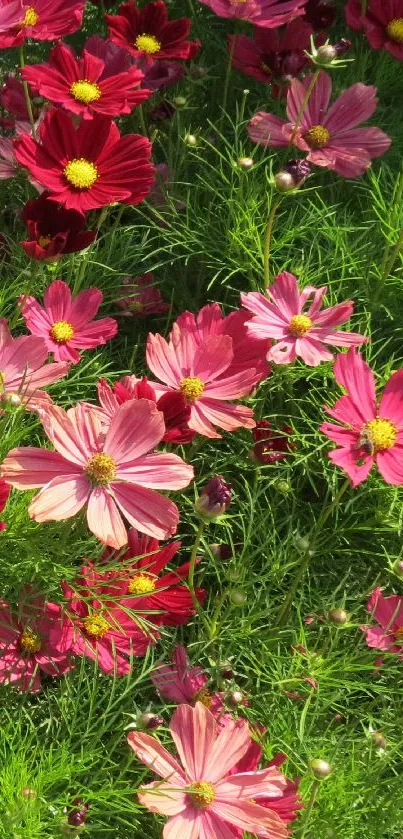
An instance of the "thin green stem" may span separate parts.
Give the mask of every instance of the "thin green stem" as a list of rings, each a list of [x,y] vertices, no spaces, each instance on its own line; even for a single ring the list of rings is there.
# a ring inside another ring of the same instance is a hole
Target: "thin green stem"
[[[219,132],[222,132],[222,128],[225,117],[225,114],[228,100],[229,86],[232,71],[234,51],[235,49],[235,34],[232,38],[231,45],[229,51],[228,59],[224,84],[222,104],[221,108],[222,112],[219,122]]]
[[[308,828],[313,808],[315,804],[319,788],[320,783],[316,778],[312,785],[310,798],[308,803],[305,809],[305,814],[303,827],[300,835],[300,839],[304,839]]]
[[[270,263],[271,245],[274,222],[277,211],[282,199],[275,195],[272,202],[269,215],[267,222],[264,240],[264,253],[263,257],[264,277],[264,282],[266,288],[270,285]]]
[[[292,133],[289,142],[288,146],[291,146],[293,143],[300,125],[310,98],[318,79],[320,71],[319,67],[313,74],[303,99],[297,115]]]
[[[32,107],[29,91],[28,85],[26,81],[22,81],[24,95],[33,137],[35,139],[37,139],[35,122]],[[20,67],[22,70],[25,66],[24,53],[23,44],[19,48],[19,59]]]
[[[216,637],[217,633],[217,629],[218,619],[220,615],[223,605],[228,595],[228,589],[225,588],[218,599],[210,622],[210,629],[209,636],[211,641]]]
[[[194,543],[192,549],[189,563],[188,586],[194,608],[196,612],[199,616],[208,632],[210,635],[210,624],[206,617],[196,594],[194,578],[198,551],[199,551],[201,541],[206,527],[206,521],[201,521],[198,527]]]
[[[403,226],[399,233],[398,239],[386,261],[386,263],[384,266],[381,278],[381,283],[383,283],[391,272],[395,264],[397,258],[402,248],[403,244]]]
[[[142,105],[139,105],[137,110],[139,119],[139,122],[141,130],[146,137],[147,135],[147,128],[144,111]]]

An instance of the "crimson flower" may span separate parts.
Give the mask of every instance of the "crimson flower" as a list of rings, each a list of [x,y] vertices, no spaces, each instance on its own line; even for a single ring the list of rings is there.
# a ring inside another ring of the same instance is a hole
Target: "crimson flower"
[[[148,64],[157,59],[179,59],[184,60],[194,58],[200,48],[200,42],[187,40],[191,27],[191,20],[187,18],[168,20],[168,12],[166,4],[161,0],[147,3],[143,9],[138,9],[134,1],[130,0],[119,7],[119,16],[109,15],[105,16],[109,29],[109,36],[112,41],[126,48],[134,56],[142,56]]]
[[[390,53],[393,57],[399,60],[403,60],[403,5],[401,0],[370,0],[367,7],[365,14],[362,14],[362,3],[360,8],[359,28],[363,28],[366,36],[370,45],[374,49],[383,49]]]
[[[26,38],[45,41],[59,39],[74,32],[81,27],[85,4],[85,0],[0,0],[0,48],[8,48],[22,45]]]
[[[234,67],[247,75],[267,84],[274,80],[280,86],[284,86],[290,81],[290,77],[296,76],[309,61],[305,51],[309,49],[312,29],[305,21],[299,18],[295,18],[287,24],[284,30],[273,30],[258,26],[254,27],[253,38],[245,35],[233,35],[228,38],[228,49],[233,55],[233,63]]]
[[[314,31],[319,31],[331,27],[334,23],[336,19],[337,11],[334,5],[328,0],[308,0],[304,9],[304,18],[312,27]]]
[[[0,478],[0,512],[3,512],[7,504],[11,489],[11,487],[4,479]],[[4,531],[6,528],[6,524],[4,521],[0,521],[0,531]]]
[[[35,693],[41,689],[41,671],[50,676],[60,676],[72,668],[68,649],[60,651],[57,643],[61,637],[62,627],[61,607],[55,603],[45,602],[40,599],[28,599],[23,597],[17,612],[13,613],[7,603],[0,602],[0,683],[14,683],[21,691]]]
[[[20,120],[27,122],[29,121],[29,116],[26,104],[23,85],[21,81],[11,74],[9,74],[6,79],[0,93],[0,103],[5,110],[12,114]]]
[[[122,296],[117,301],[118,306],[122,309],[122,313],[126,316],[143,317],[153,314],[166,314],[170,308],[169,304],[163,302],[161,293],[158,287],[154,285],[154,277],[152,273],[147,273],[136,278],[129,276],[123,277],[121,292]]]
[[[113,76],[105,74],[105,62],[84,49],[82,58],[78,58],[70,47],[60,41],[51,51],[49,62],[27,66],[21,70],[22,78],[29,83],[32,89],[54,103],[62,106],[69,112],[79,115],[85,119],[91,119],[97,114],[112,117],[130,113],[133,108],[149,98],[151,91],[139,87],[144,77],[143,73],[134,66]]]
[[[54,198],[67,208],[84,212],[118,202],[138,204],[148,195],[154,180],[154,167],[150,161],[151,145],[149,140],[139,135],[127,135],[122,138],[115,123],[99,115],[91,121],[83,121],[76,127],[72,117],[62,110],[54,109],[47,113],[40,128],[40,143],[26,133],[14,141],[16,160],[27,168],[32,176],[53,194]]]
[[[38,261],[47,261],[54,262],[63,254],[71,253],[83,250],[95,240],[97,234],[96,230],[85,230],[86,219],[83,214],[75,210],[67,210],[54,201],[48,192],[44,192],[38,199],[29,200],[24,207],[22,216],[27,228],[29,239],[21,243],[28,256]]]
[[[270,464],[284,460],[293,449],[295,449],[295,444],[291,441],[290,436],[293,432],[291,426],[287,425],[281,426],[277,429],[273,429],[270,421],[264,419],[257,422],[255,427],[252,431],[252,435],[254,443],[252,451],[252,458],[265,465]]]

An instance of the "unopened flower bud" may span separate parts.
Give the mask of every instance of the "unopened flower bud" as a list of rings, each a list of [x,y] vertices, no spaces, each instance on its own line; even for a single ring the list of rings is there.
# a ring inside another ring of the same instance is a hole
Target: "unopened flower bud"
[[[318,62],[322,62],[325,64],[330,63],[336,58],[337,54],[336,48],[332,44],[327,44],[319,47],[316,54],[316,58]]]
[[[27,787],[26,787],[22,789],[21,793],[24,798],[31,800],[35,800],[37,796],[35,789]]]
[[[286,163],[278,173],[274,175],[274,181],[276,186],[279,191],[285,192],[297,189],[301,187],[311,172],[310,164],[305,159],[292,159]]]
[[[221,677],[228,680],[233,678],[234,674],[234,671],[230,661],[224,661],[219,663],[219,669]]]
[[[193,147],[197,146],[198,142],[196,135],[191,134],[187,134],[184,139],[185,139],[185,142],[188,146]]]
[[[396,561],[393,565],[393,569],[396,574],[403,577],[403,561],[401,560],[396,560]]]
[[[68,824],[75,827],[80,827],[84,825],[86,821],[87,813],[90,805],[86,804],[82,798],[75,798],[72,803],[73,807],[69,813],[67,819]]]
[[[11,393],[3,393],[1,399],[2,403],[7,405],[12,408],[20,407],[22,403],[22,399],[19,393],[15,392]]]
[[[237,606],[241,606],[245,604],[247,600],[246,593],[238,589],[233,589],[230,593],[229,597],[232,604]]]
[[[228,544],[222,544],[214,543],[209,546],[211,551],[216,558],[222,561],[227,561],[232,558],[233,554],[232,547]]]
[[[237,161],[239,167],[245,170],[249,170],[253,167],[254,163],[253,159],[250,157],[239,157]]]
[[[153,730],[159,727],[165,723],[162,717],[154,713],[150,712],[143,712],[137,719],[137,727],[146,730]]]
[[[343,609],[339,608],[335,608],[328,612],[328,619],[333,623],[340,625],[347,623],[349,619],[347,612]]]
[[[315,778],[319,780],[324,779],[331,775],[333,768],[327,761],[317,758],[310,761],[310,768]]]
[[[151,109],[149,114],[150,118],[153,122],[160,122],[171,119],[174,115],[176,111],[176,106],[167,100],[163,100],[160,104]]]
[[[372,740],[377,749],[385,749],[386,745],[386,740],[384,736],[381,731],[374,731],[371,735]]]
[[[177,108],[183,108],[187,104],[187,100],[186,97],[177,95],[174,99],[174,103]]]
[[[202,518],[209,519],[214,519],[219,517],[225,513],[229,506],[231,501],[231,485],[225,481],[222,476],[215,476],[206,484],[195,504],[196,511]]]
[[[333,47],[338,57],[346,54],[350,50],[352,43],[350,39],[341,38],[340,41],[334,44]]]
[[[275,485],[277,491],[281,493],[282,494],[288,494],[291,490],[292,489],[291,485],[288,481],[283,479],[284,480],[278,480]]]
[[[244,695],[241,691],[237,690],[234,690],[228,695],[227,700],[229,705],[233,707],[236,707],[244,703],[245,699]]]

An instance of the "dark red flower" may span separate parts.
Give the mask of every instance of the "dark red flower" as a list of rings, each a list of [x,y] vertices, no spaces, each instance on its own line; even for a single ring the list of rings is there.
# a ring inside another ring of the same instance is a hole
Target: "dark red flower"
[[[20,120],[29,121],[29,117],[22,82],[13,75],[9,73],[1,90],[0,97],[0,103],[3,108],[11,114],[12,114]]]
[[[305,7],[304,14],[305,21],[311,25],[313,30],[317,31],[329,28],[333,25],[336,19],[337,11],[334,5],[326,0],[308,0]]]
[[[304,51],[309,48],[312,29],[304,20],[297,18],[286,25],[284,29],[268,29],[259,26],[254,29],[253,38],[243,35],[228,36],[229,51],[233,50],[233,64],[236,69],[267,84],[274,81],[279,85],[287,85],[291,77],[296,76],[309,61]]]
[[[92,35],[86,41],[84,45],[84,50],[103,61],[105,65],[103,75],[105,78],[122,73],[130,69],[133,65],[133,60],[127,50],[122,48],[108,39],[104,39],[97,35]]]
[[[170,308],[169,304],[163,301],[160,290],[154,283],[154,277],[152,273],[147,273],[136,278],[129,276],[123,278],[121,290],[121,296],[117,301],[118,306],[122,309],[122,315],[134,317],[146,317],[153,314],[166,314]]]
[[[22,78],[30,84],[31,88],[52,102],[63,107],[69,112],[79,115],[85,119],[91,119],[97,114],[110,117],[131,113],[132,109],[150,97],[151,91],[144,88],[139,89],[145,75],[134,66],[110,76],[110,67],[100,58],[84,50],[81,58],[77,57],[72,48],[59,41],[51,51],[49,62],[27,66],[21,70]]]
[[[74,32],[81,27],[85,0],[43,0],[0,0],[0,48],[7,48],[22,45],[26,38],[45,41],[58,39]]]
[[[191,27],[191,20],[187,18],[168,20],[168,12],[166,4],[161,0],[147,3],[143,9],[138,9],[132,0],[120,6],[118,15],[105,15],[109,30],[109,36],[111,40],[127,49],[133,56],[142,56],[150,63],[156,59],[178,59],[185,60],[193,58],[198,52],[200,48],[200,42],[187,40]]]
[[[361,24],[371,47],[375,49],[383,49],[387,51],[395,58],[399,60],[403,60],[403,4],[402,0],[370,0],[366,13],[361,16]]]
[[[155,61],[151,64],[140,58],[136,62],[137,66],[144,72],[144,76],[143,85],[149,89],[155,91],[175,84],[183,78],[185,74],[185,70],[183,66],[177,62],[173,61],[163,60]]]
[[[50,193],[46,192],[37,199],[29,200],[24,207],[22,215],[28,231],[29,239],[21,244],[28,256],[38,261],[54,261],[64,254],[80,251],[89,246],[96,238],[96,230],[85,230],[86,220],[83,214],[75,210],[68,210],[62,207],[50,197]]]
[[[14,140],[16,161],[27,168],[35,179],[52,193],[54,199],[67,208],[84,212],[118,202],[138,204],[148,195],[154,180],[154,167],[150,161],[151,144],[148,139],[139,135],[127,135],[122,138],[115,123],[99,115],[91,121],[82,121],[77,128],[72,117],[60,109],[53,109],[46,114],[40,128],[40,143],[26,133]]]
[[[224,480],[223,476],[219,475],[210,479],[202,489],[200,495],[195,504],[195,508],[202,517],[208,519],[213,519],[219,517],[225,513],[230,506],[232,493],[232,486]]]
[[[72,801],[72,807],[69,811],[67,819],[68,824],[75,827],[80,827],[85,824],[89,807],[82,798],[78,797]]]
[[[2,512],[5,508],[11,491],[11,487],[4,479],[0,478],[0,512]],[[6,524],[4,521],[0,521],[0,531],[4,531],[6,528]]]
[[[257,423],[252,432],[252,436],[255,444],[252,451],[253,458],[263,464],[271,464],[285,459],[290,452],[295,448],[295,444],[290,440],[290,436],[293,432],[289,425],[285,425],[273,430],[270,422],[263,419]]]

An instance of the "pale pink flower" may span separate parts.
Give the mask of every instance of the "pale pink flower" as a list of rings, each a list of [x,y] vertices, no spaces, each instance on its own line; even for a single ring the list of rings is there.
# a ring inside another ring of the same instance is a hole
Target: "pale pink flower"
[[[273,29],[286,23],[297,16],[303,14],[306,0],[201,0],[202,3],[210,7],[216,15],[226,18],[239,18],[254,23],[259,26]]]
[[[154,314],[166,314],[171,306],[163,301],[160,290],[154,283],[154,277],[152,273],[147,273],[136,278],[129,276],[123,278],[121,290],[121,296],[117,300],[118,307],[123,310],[122,314],[126,316],[143,317]]]
[[[18,169],[18,165],[15,159],[13,142],[12,138],[0,137],[0,180],[12,178],[16,176]]]
[[[176,704],[186,703],[193,705],[199,700],[215,715],[222,713],[223,701],[219,693],[211,693],[208,688],[209,679],[202,667],[191,665],[185,647],[178,645],[172,653],[172,664],[158,663],[151,675],[151,679],[156,689],[163,698]]]
[[[269,350],[268,359],[278,364],[292,363],[299,356],[308,366],[318,366],[321,362],[332,360],[333,356],[325,346],[345,346],[360,345],[367,342],[368,338],[356,333],[337,331],[335,327],[346,322],[352,315],[354,305],[352,301],[347,301],[325,309],[321,309],[327,286],[319,288],[308,286],[299,291],[296,276],[284,271],[276,277],[272,285],[267,288],[267,296],[257,292],[241,294],[241,301],[245,308],[254,315],[246,325],[252,337],[276,339],[277,343]],[[309,297],[313,298],[308,309],[303,311]]]
[[[150,453],[161,440],[165,430],[162,413],[149,400],[134,400],[125,403],[119,408],[106,431],[98,410],[80,403],[67,412],[54,405],[41,415],[43,426],[56,451],[37,448],[21,448],[12,450],[2,463],[1,474],[12,486],[22,489],[42,488],[29,506],[29,516],[36,521],[64,520],[75,515],[87,504],[87,526],[102,542],[117,549],[126,544],[128,539],[121,512],[129,523],[140,531],[158,539],[166,538],[176,532],[179,519],[179,511],[174,503],[155,491],[155,489],[181,489],[187,486],[193,477],[193,468],[176,455],[167,453]]]
[[[361,629],[366,633],[366,642],[368,647],[378,649],[392,653],[398,654],[401,659],[403,655],[403,596],[392,595],[385,597],[379,587],[372,592],[367,604],[367,610],[379,625],[377,626],[362,626]]]
[[[249,339],[246,326],[250,316],[245,312],[239,310],[224,318],[218,303],[202,308],[197,317],[189,312],[182,313],[174,325],[168,342],[160,335],[149,334],[147,344],[147,362],[154,375],[165,384],[152,382],[158,396],[173,391],[182,393],[191,409],[188,427],[205,436],[216,438],[222,436],[215,431],[214,425],[229,432],[239,427],[255,427],[252,410],[248,406],[234,404],[232,400],[247,396],[255,385],[268,374],[269,368],[265,360],[269,345],[267,340]]]
[[[366,479],[375,463],[385,482],[394,485],[403,485],[403,370],[399,370],[392,375],[386,385],[379,403],[376,398],[374,374],[369,366],[355,349],[351,348],[348,353],[338,355],[334,367],[334,374],[337,382],[346,392],[336,403],[332,409],[325,407],[326,412],[343,425],[325,422],[319,429],[339,447],[329,453],[329,458],[346,472],[354,488]]]
[[[44,297],[44,307],[32,296],[24,297],[21,311],[30,332],[43,338],[48,349],[58,361],[68,361],[75,364],[79,362],[81,357],[77,349],[91,349],[105,343],[117,335],[117,322],[111,318],[93,320],[103,299],[103,294],[99,289],[93,288],[82,291],[74,299],[67,284],[60,280],[56,280],[46,289]]]
[[[52,402],[50,397],[40,389],[59,380],[68,374],[69,366],[66,362],[46,364],[48,353],[45,341],[41,338],[29,335],[19,337],[14,339],[9,331],[6,320],[0,318],[0,404],[16,406],[23,404],[27,409],[34,410],[45,407]]]
[[[302,82],[294,77],[287,94],[287,120],[265,112],[258,112],[249,123],[248,132],[252,141],[266,147],[287,147],[291,142],[300,149],[308,153],[307,160],[319,166],[330,169],[347,178],[354,178],[363,174],[370,166],[372,158],[383,155],[388,149],[392,140],[377,127],[356,127],[372,116],[377,106],[376,88],[359,83],[354,84],[340,95],[329,108],[332,86],[331,77],[321,70],[301,119],[300,115],[307,89],[313,77],[309,74]]]
[[[242,719],[229,720],[219,733],[214,716],[202,703],[197,702],[195,708],[182,703],[175,711],[169,727],[179,756],[180,763],[155,737],[136,731],[128,733],[128,743],[139,759],[163,779],[142,787],[138,794],[140,802],[150,810],[169,817],[163,831],[163,839],[206,839],[211,836],[220,839],[231,839],[238,828],[245,832],[268,839],[284,839],[290,834],[278,813],[268,807],[267,798],[273,798],[277,802],[282,793],[287,793],[288,781],[275,766],[260,770],[230,774],[233,768],[249,750],[251,735],[247,721]],[[258,803],[263,797],[265,801],[264,807]]]

